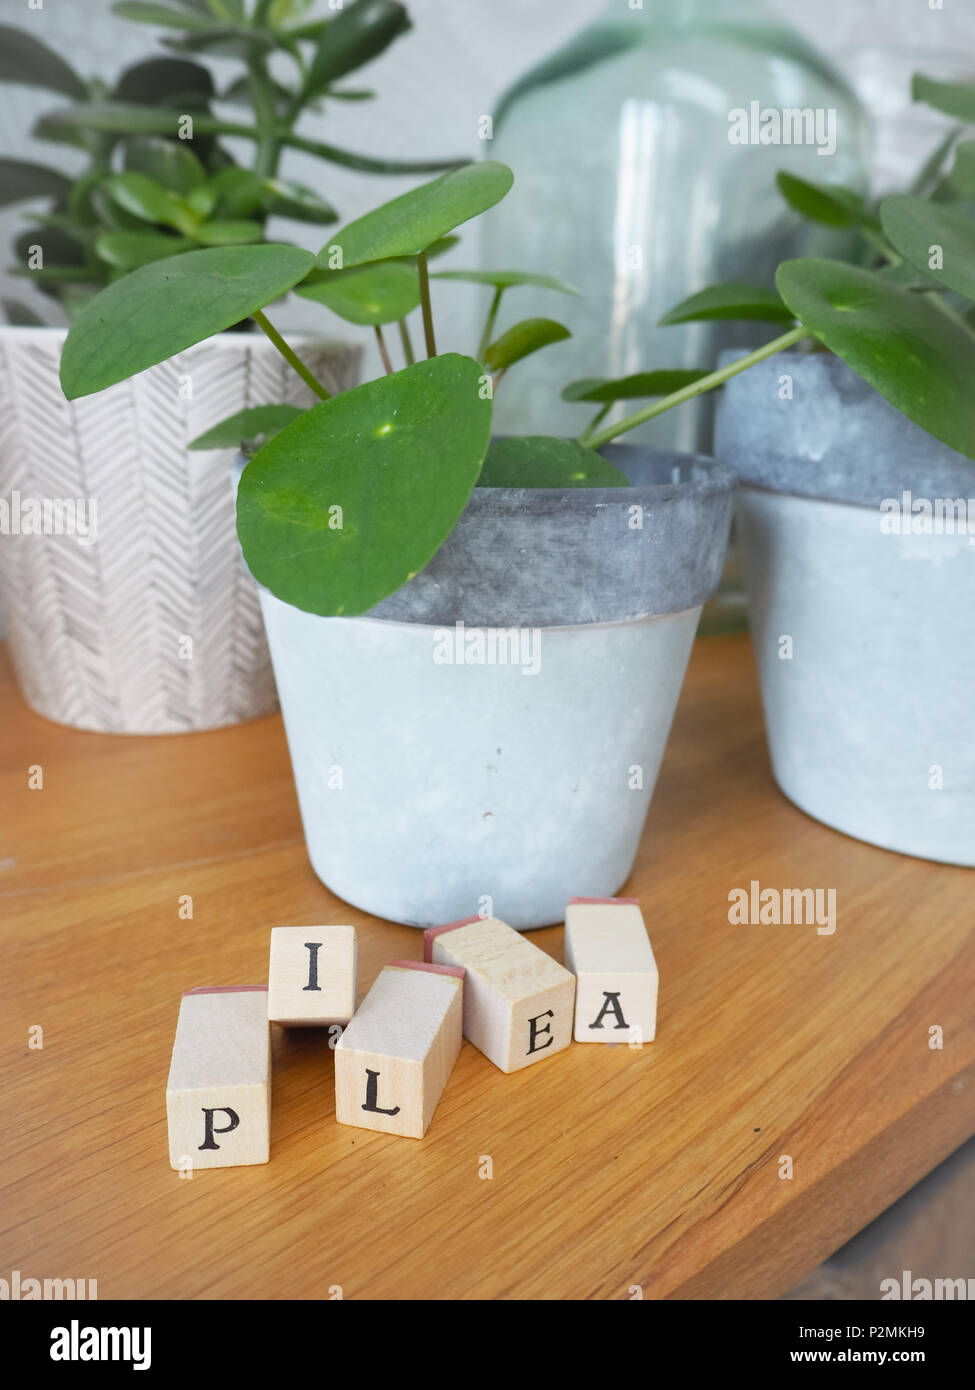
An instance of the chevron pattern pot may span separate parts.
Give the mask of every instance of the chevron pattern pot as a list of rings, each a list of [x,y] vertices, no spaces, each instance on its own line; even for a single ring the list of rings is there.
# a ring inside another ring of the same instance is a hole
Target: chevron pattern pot
[[[261,335],[224,333],[100,394],[68,404],[60,390],[58,373],[64,329],[0,328],[0,609],[21,691],[33,710],[49,719],[89,731],[126,734],[180,733],[218,728],[274,711],[275,689],[255,589],[239,558],[227,451],[188,452],[185,444],[214,423],[246,407],[279,400],[309,405],[314,398],[273,347]],[[331,391],[346,389],[357,380],[361,349],[350,344],[308,342],[302,349],[306,361]],[[33,534],[39,515],[45,531],[70,530],[73,512],[75,534]]]

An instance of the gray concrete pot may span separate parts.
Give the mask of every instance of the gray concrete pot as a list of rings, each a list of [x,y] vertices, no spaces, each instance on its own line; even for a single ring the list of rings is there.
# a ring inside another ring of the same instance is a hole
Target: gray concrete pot
[[[840,831],[888,849],[950,863],[975,866],[975,744],[971,732],[975,655],[970,618],[975,609],[975,464],[925,434],[830,353],[789,353],[772,358],[726,383],[717,415],[716,451],[742,478],[737,500],[740,543],[773,772],[781,790],[805,812]],[[969,525],[925,532],[921,511],[912,520],[911,505],[920,501],[963,500]]]
[[[666,742],[702,604],[718,583],[729,529],[734,474],[708,458],[617,448],[612,453],[634,485],[627,489],[571,490],[476,489],[455,531],[421,575],[361,618],[325,619],[300,611],[262,590],[261,600],[311,862],[322,881],[341,898],[378,915],[421,928],[481,912],[495,913],[522,930],[561,921],[570,895],[613,896],[630,872]]]

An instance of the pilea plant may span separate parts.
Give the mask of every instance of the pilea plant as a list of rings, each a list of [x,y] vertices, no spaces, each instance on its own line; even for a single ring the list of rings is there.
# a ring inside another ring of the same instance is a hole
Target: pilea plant
[[[782,263],[776,275],[776,292],[736,283],[713,286],[682,301],[661,320],[662,325],[721,319],[757,320],[781,324],[785,331],[778,337],[721,369],[640,373],[616,380],[590,379],[573,382],[562,394],[565,400],[596,404],[599,408],[580,438],[590,447],[597,447],[693,397],[714,388],[763,359],[801,344],[831,350],[907,417],[958,452],[975,460],[975,394],[972,390],[975,341],[975,140],[960,140],[962,125],[949,131],[907,193],[888,196],[874,209],[852,191],[836,185],[814,184],[781,172],[777,180],[780,193],[801,216],[830,226],[855,228],[862,234],[862,254],[857,265],[826,259],[800,259]],[[936,82],[919,75],[914,78],[914,96],[965,122],[975,123],[975,86]],[[612,424],[601,424],[617,401],[654,396],[654,401]]]
[[[432,557],[456,524],[475,487],[625,487],[626,475],[595,451],[633,428],[776,353],[809,339],[835,352],[908,417],[956,450],[975,458],[975,400],[970,388],[975,336],[954,298],[975,299],[975,225],[961,206],[951,206],[952,190],[966,198],[973,158],[968,142],[959,145],[949,179],[940,179],[938,162],[926,169],[916,193],[886,198],[876,215],[851,191],[780,176],[780,191],[799,212],[818,220],[859,227],[876,264],[854,265],[819,258],[786,262],[778,269],[776,293],[741,285],[717,285],[672,309],[665,322],[736,317],[782,323],[788,331],[727,367],[642,373],[615,381],[592,379],[571,384],[565,396],[597,405],[596,417],[575,441],[540,436],[489,441],[493,394],[507,370],[523,357],[568,335],[551,319],[528,319],[493,337],[503,293],[526,282],[568,291],[553,278],[512,272],[442,272],[441,280],[473,280],[493,288],[491,304],[474,356],[437,352],[428,261],[454,229],[498,203],[512,185],[511,170],[493,161],[452,171],[349,224],[315,255],[291,247],[274,245],[205,249],[140,269],[103,291],[80,316],[65,345],[60,378],[69,399],[97,391],[165,359],[248,315],[256,320],[320,400],[306,412],[271,403],[221,423],[196,442],[210,448],[250,438],[260,444],[244,471],[238,495],[238,533],[250,569],[275,595],[299,608],[325,616],[362,613],[410,580]],[[292,287],[355,323],[374,327],[387,375],[332,399],[265,316],[264,308]],[[616,401],[643,396],[656,399],[616,423],[599,426]],[[396,372],[382,329],[396,323],[406,366]],[[426,359],[417,360],[407,320],[419,308]],[[940,100],[975,105],[973,89],[938,86]]]
[[[65,344],[61,367],[62,388],[70,399],[106,388],[251,315],[320,400],[306,411],[278,404],[255,408],[215,426],[196,442],[203,447],[263,440],[244,471],[238,495],[238,532],[251,572],[279,597],[307,611],[328,615],[362,613],[396,590],[427,564],[453,528],[477,482],[484,486],[573,487],[626,485],[626,477],[595,451],[576,442],[542,437],[489,442],[493,394],[508,370],[529,354],[569,336],[566,329],[551,319],[527,319],[494,336],[502,296],[527,283],[569,293],[571,289],[549,276],[517,272],[448,271],[436,278],[486,284],[493,294],[475,355],[438,352],[430,288],[429,258],[444,246],[452,231],[497,203],[513,184],[508,167],[487,161],[449,172],[351,223],[315,254],[277,244],[206,249],[140,268],[103,291],[78,318]],[[264,308],[291,288],[355,323],[373,327],[382,349],[387,375],[333,398],[269,321]],[[383,328],[395,323],[405,366],[395,371]],[[409,328],[408,316],[419,310],[424,352]]]
[[[17,242],[18,270],[59,300],[70,318],[98,289],[140,265],[202,247],[260,242],[272,214],[315,225],[337,222],[335,207],[315,191],[280,176],[283,152],[296,147],[335,164],[373,173],[434,172],[462,161],[403,161],[357,154],[299,135],[301,116],[331,100],[365,100],[372,92],[335,85],[376,57],[411,26],[405,7],[391,0],[357,0],[326,18],[313,18],[308,0],[176,0],[170,5],[123,0],[112,8],[121,17],[165,29],[173,56],[151,58],[126,69],[114,85],[83,77],[31,33],[0,25],[0,79],[44,87],[70,99],[72,104],[45,114],[33,128],[35,137],[84,149],[89,163],[76,180],[50,167],[14,159],[0,159],[0,205],[40,197],[50,198],[49,208]],[[218,91],[209,69],[190,55],[235,57],[244,68]],[[252,142],[252,168],[239,168],[220,138],[234,136]],[[251,107],[252,124],[228,121],[213,112],[214,101]],[[271,75],[271,60],[281,54],[289,61],[292,77]],[[37,320],[23,305],[9,304],[8,316],[19,323]]]

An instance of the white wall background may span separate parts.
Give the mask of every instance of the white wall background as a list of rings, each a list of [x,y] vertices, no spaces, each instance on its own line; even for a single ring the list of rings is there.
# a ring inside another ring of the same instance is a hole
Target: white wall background
[[[352,83],[377,88],[378,99],[368,103],[331,103],[321,117],[308,117],[307,133],[357,151],[416,158],[484,153],[476,134],[478,117],[493,110],[497,96],[518,76],[606,8],[608,0],[408,0],[415,28]],[[877,49],[885,50],[886,71],[893,51],[899,53],[904,85],[916,66],[950,75],[975,72],[975,0],[903,0],[768,0],[771,8],[827,51],[862,85],[870,84],[877,67]],[[163,31],[115,17],[109,0],[0,0],[2,22],[29,28],[63,55],[83,74],[113,78],[120,69],[156,48]],[[291,177],[319,187],[348,220],[416,181],[355,174],[292,152],[284,169]],[[64,148],[31,141],[28,132],[37,115],[52,104],[52,94],[19,87],[0,88],[0,150],[9,156],[67,162],[71,155]],[[317,248],[324,239],[321,229],[279,223],[272,233]],[[285,327],[314,325],[312,306],[293,302],[280,318]],[[21,208],[0,212],[0,248],[7,248],[24,215]],[[1,276],[0,292],[24,297],[23,282]],[[30,300],[52,322],[58,311],[40,295]],[[454,264],[474,263],[471,246],[453,253]],[[882,98],[895,107],[906,102],[906,91]],[[900,158],[899,139],[880,158]],[[456,302],[459,323],[474,308],[472,299],[467,310]],[[646,10],[673,0],[642,0]],[[228,60],[218,60],[225,72],[237,71]],[[328,0],[318,0],[317,11],[325,14]]]

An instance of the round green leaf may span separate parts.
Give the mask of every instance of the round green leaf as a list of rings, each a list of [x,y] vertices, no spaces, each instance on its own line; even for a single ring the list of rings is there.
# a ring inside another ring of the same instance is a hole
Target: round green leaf
[[[262,203],[267,213],[315,224],[327,224],[337,221],[338,215],[334,208],[326,202],[313,190],[295,182],[281,179],[264,180]]]
[[[59,171],[25,161],[0,157],[0,207],[39,196],[63,198],[70,193],[72,182]]]
[[[791,322],[794,317],[775,292],[737,282],[712,286],[683,300],[659,320],[660,327],[696,321],[732,319],[771,322]]]
[[[213,17],[184,10],[178,10],[151,0],[118,0],[112,7],[113,12],[123,18],[157,26],[185,31],[196,30],[207,31],[213,28]]]
[[[975,196],[975,141],[970,140],[959,143],[955,151],[955,161],[949,176],[949,180],[954,190],[963,197],[971,198]]]
[[[193,229],[192,236],[198,242],[208,246],[220,246],[241,245],[260,241],[263,235],[263,227],[261,223],[251,220],[217,220],[201,223]]]
[[[279,598],[303,610],[327,616],[362,614],[404,584],[425,566],[447,538],[468,501],[488,445],[492,403],[483,397],[482,368],[471,358],[446,353],[343,393],[309,410],[267,444],[244,470],[237,502],[238,535],[251,572]]]
[[[477,484],[483,487],[538,488],[572,488],[628,486],[628,479],[611,463],[594,450],[582,446],[575,441],[543,436],[496,439],[492,441]]]
[[[780,294],[801,322],[891,403],[927,432],[970,458],[975,458],[975,394],[972,390],[972,365],[975,360],[975,333],[939,312],[928,298],[886,281],[869,271],[824,258],[789,261],[780,266],[776,278]]]
[[[548,289],[578,296],[579,291],[566,283],[548,275],[515,271],[504,271],[450,270],[433,273],[430,279],[451,280],[491,286],[497,289],[504,289],[520,286],[531,286]]]
[[[33,35],[8,25],[0,25],[0,82],[34,86],[58,92],[77,100],[86,100],[87,90],[84,82],[65,61]]]
[[[208,450],[240,447],[244,443],[265,443],[289,425],[304,412],[302,408],[288,404],[269,404],[245,409],[227,418],[191,441],[187,447],[191,450]]]
[[[207,173],[201,162],[185,142],[171,141],[157,135],[137,139],[126,143],[124,162],[126,172],[148,176],[169,191],[184,195],[204,185],[207,179]]]
[[[912,94],[915,100],[924,102],[938,110],[968,123],[975,123],[975,84],[960,84],[940,82],[915,74],[912,84]]]
[[[633,374],[617,379],[583,379],[572,383],[563,390],[561,399],[572,402],[590,402],[608,404],[621,400],[668,395],[689,385],[709,374],[707,369],[662,369],[654,371]]]
[[[150,223],[168,225],[184,229],[187,218],[187,211],[178,198],[148,175],[136,172],[126,172],[108,178],[104,185],[115,202],[127,212]]]
[[[214,94],[214,84],[209,71],[200,64],[178,57],[163,57],[144,60],[123,71],[113,94],[117,101],[143,104],[157,104],[164,102],[175,105],[183,98],[191,98],[197,103],[206,103]]]
[[[880,213],[884,233],[899,253],[916,268],[948,289],[953,290],[969,299],[975,299],[975,221],[950,207],[906,195],[887,197],[881,205]],[[931,266],[932,254],[940,252],[941,266]]]
[[[401,34],[411,27],[407,12],[403,5],[390,0],[359,0],[340,11],[323,30],[305,85],[306,96],[318,95],[331,83],[375,58]]]
[[[196,244],[188,238],[147,230],[141,231],[101,233],[96,240],[95,249],[100,258],[110,264],[126,270],[132,270],[155,261],[190,250]]]
[[[249,217],[262,209],[266,182],[248,170],[235,167],[228,167],[218,171],[211,176],[208,186],[216,199],[216,209],[220,218],[236,220]]]
[[[825,225],[841,228],[855,226],[867,220],[868,215],[862,199],[853,191],[840,185],[832,185],[808,181],[781,170],[775,178],[780,192],[790,206],[804,217]]]
[[[488,347],[484,356],[485,365],[493,372],[505,370],[516,362],[550,344],[571,337],[569,330],[554,320],[543,318],[533,318],[519,322],[510,328]]]
[[[321,250],[318,262],[330,268],[343,268],[393,257],[417,255],[456,227],[485,211],[501,200],[512,186],[513,178],[510,168],[497,162],[487,161],[453,170],[426,184],[394,199],[349,225]],[[335,264],[336,247],[341,253],[341,260]]]
[[[61,359],[61,387],[70,400],[107,388],[227,328],[277,299],[306,275],[314,262],[313,254],[287,245],[268,244],[193,251],[137,269],[99,294],[82,311],[68,335]]]
[[[303,297],[321,303],[348,322],[365,326],[377,326],[399,320],[418,307],[420,300],[419,282],[416,269],[406,262],[388,261],[345,272],[334,272],[303,283],[295,292]]]

